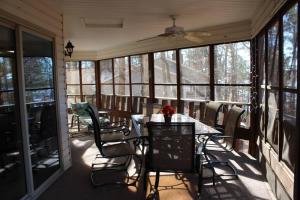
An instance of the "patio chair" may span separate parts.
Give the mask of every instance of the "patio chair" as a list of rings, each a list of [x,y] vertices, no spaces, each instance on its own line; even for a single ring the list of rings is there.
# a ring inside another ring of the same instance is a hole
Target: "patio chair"
[[[211,102],[206,103],[205,108],[204,118],[202,122],[209,126],[217,128],[215,127],[219,126],[217,125],[218,117],[220,110],[223,105],[223,104],[213,101],[209,101]],[[197,139],[198,141],[196,142],[201,143],[204,141],[200,139],[204,139],[203,136],[198,136]]]
[[[78,132],[80,132],[80,128],[82,124],[88,126],[88,133],[92,127],[92,121],[89,115],[86,111],[87,106],[91,104],[87,103],[88,102],[82,102],[80,103],[71,104],[71,109],[73,114],[72,116],[71,123],[71,127],[73,127],[75,123],[76,125],[77,123]],[[99,120],[100,124],[101,127],[118,126],[120,126],[124,124],[120,122],[110,122],[110,120],[105,116],[99,116]]]
[[[239,107],[235,106],[233,106],[229,111],[227,115],[225,126],[224,130],[219,128],[217,129],[223,133],[222,135],[215,135],[211,138],[215,141],[222,139],[223,139],[225,144],[225,148],[230,151],[233,150],[235,143],[236,139],[236,135],[237,129],[239,126],[242,114],[246,111],[245,110]],[[215,176],[232,176],[238,178],[238,175],[236,170],[228,161],[218,160],[215,159],[211,160],[208,158],[207,154],[203,154],[205,155],[205,161],[206,159],[207,163],[202,165],[211,169],[213,173],[213,185],[215,185]],[[218,166],[225,166],[232,170],[232,174],[219,174],[217,175],[214,168]],[[209,154],[212,154],[210,150],[208,149]],[[215,155],[211,157],[215,158]]]
[[[89,125],[89,122],[86,120],[90,120],[90,118],[88,114],[85,110],[87,108],[88,104],[87,102],[84,102],[80,103],[71,103],[72,118],[71,121],[71,128],[75,125],[73,124],[77,124],[78,133],[80,130],[81,124],[88,125]]]
[[[154,194],[156,194],[158,189],[160,172],[193,173],[198,173],[198,190],[200,194],[201,187],[201,174],[199,174],[202,171],[197,168],[200,165],[196,165],[196,160],[195,135],[195,123],[188,122],[184,123],[174,122],[168,124],[156,122],[148,122],[147,126],[149,134],[149,150],[146,156],[146,164],[144,176],[144,188],[146,191],[147,183],[147,176],[148,172],[152,171],[156,172],[156,176],[154,190],[155,188]]]
[[[139,178],[141,170],[142,162],[141,158],[137,155],[135,151],[130,144],[130,141],[134,141],[136,138],[119,139],[118,138],[110,137],[110,139],[105,141],[103,139],[103,134],[112,134],[116,133],[116,131],[112,129],[106,129],[104,133],[100,126],[99,121],[98,113],[89,105],[86,110],[91,117],[94,131],[94,138],[95,142],[100,154],[97,154],[95,159],[108,159],[108,161],[101,163],[93,163],[91,167],[91,172],[90,177],[92,185],[95,186],[115,185],[115,184],[120,185],[135,185]],[[119,173],[123,172],[127,173],[128,168],[131,162],[135,158],[139,164],[136,164],[137,173],[136,177],[132,183],[121,181],[110,181],[102,183],[97,182],[95,178],[96,173],[101,171],[110,172],[119,172]],[[120,161],[120,159],[124,159]],[[122,130],[119,131],[122,132]]]
[[[99,122],[100,127],[99,132],[101,135],[101,140],[103,144],[107,142],[112,142],[126,139],[128,135],[129,137],[130,132],[129,127],[125,124],[120,123],[120,124],[115,123],[111,123],[104,125],[100,123],[101,118],[99,115],[97,108],[95,105],[89,104],[87,107],[87,113],[89,109],[91,111],[96,114],[95,115],[96,118],[99,119],[100,124]],[[91,118],[90,117],[91,122],[90,122],[92,127],[93,127],[93,123]]]
[[[212,101],[208,101],[210,102],[206,103],[205,108],[204,118],[203,123],[210,126],[215,127],[217,126],[218,115],[221,108],[223,104],[222,104],[218,102]]]

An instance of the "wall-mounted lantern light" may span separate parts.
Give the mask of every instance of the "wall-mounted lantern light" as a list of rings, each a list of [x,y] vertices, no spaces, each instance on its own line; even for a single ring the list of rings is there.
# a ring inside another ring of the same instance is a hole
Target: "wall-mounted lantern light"
[[[68,41],[67,45],[65,47],[65,56],[67,56],[71,57],[71,56],[73,52],[74,47],[72,43],[69,41]]]

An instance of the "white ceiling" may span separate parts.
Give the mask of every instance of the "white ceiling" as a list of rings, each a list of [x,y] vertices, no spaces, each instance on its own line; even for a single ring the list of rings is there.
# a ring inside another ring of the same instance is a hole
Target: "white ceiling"
[[[178,15],[176,25],[184,27],[187,31],[213,26],[252,19],[255,13],[265,0],[64,0],[63,2],[55,0],[62,8],[64,20],[64,33],[65,41],[70,40],[75,46],[75,51],[98,51],[120,45],[125,44],[160,34],[164,32],[164,28],[171,25],[170,14]],[[123,22],[123,28],[89,28],[85,27],[84,21],[92,23],[119,23]]]

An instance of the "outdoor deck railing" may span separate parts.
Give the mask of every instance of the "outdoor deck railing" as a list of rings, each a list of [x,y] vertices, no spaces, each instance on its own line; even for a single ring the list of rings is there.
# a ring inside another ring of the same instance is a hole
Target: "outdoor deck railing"
[[[111,120],[117,121],[126,119],[130,121],[131,114],[135,114],[142,113],[142,103],[146,103],[150,101],[150,99],[146,97],[132,97],[132,101],[129,96],[121,96],[105,95],[101,94],[100,109],[108,111],[110,114]],[[178,113],[182,113],[190,116],[194,118],[199,120],[203,120],[204,116],[205,109],[205,105],[207,101],[201,101],[181,100],[182,109],[178,111],[177,107],[178,103],[176,99],[165,99],[157,98],[153,101],[162,105],[170,104],[176,109]],[[233,105],[236,105],[240,107],[243,107],[246,111],[242,119],[241,126],[239,130],[238,136],[240,139],[244,139],[249,140],[251,137],[251,133],[250,108],[250,104],[234,102],[222,102],[224,105],[219,115],[219,119],[218,124],[222,126],[225,119],[226,121],[226,114]]]

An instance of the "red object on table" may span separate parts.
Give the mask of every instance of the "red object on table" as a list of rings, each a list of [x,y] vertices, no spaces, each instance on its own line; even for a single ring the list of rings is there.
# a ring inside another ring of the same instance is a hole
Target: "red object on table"
[[[167,104],[162,108],[161,112],[166,116],[173,116],[171,115],[175,114],[176,111],[171,105]]]

